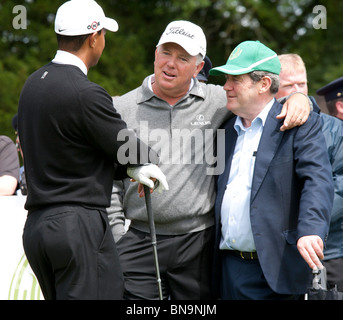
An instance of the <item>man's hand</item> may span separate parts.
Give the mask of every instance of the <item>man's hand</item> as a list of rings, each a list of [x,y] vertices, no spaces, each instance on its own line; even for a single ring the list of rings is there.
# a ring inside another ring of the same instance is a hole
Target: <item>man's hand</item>
[[[15,193],[18,182],[16,178],[12,176],[6,175],[4,175],[0,177],[0,196],[10,196],[14,194]]]
[[[321,238],[318,236],[315,235],[311,236],[304,236],[299,239],[297,243],[297,247],[301,255],[307,263],[312,270],[314,267],[318,267],[319,269],[323,269],[323,265],[319,260],[324,258],[323,249],[323,242]]]
[[[277,117],[277,119],[285,118],[283,126],[279,130],[284,131],[303,124],[307,121],[309,114],[311,110],[308,97],[303,94],[299,93],[294,93],[284,104],[281,113]]]
[[[144,165],[136,167],[130,167],[127,169],[127,173],[130,177],[136,181],[141,184],[147,185],[150,189],[154,189],[154,181],[157,180],[158,184],[157,191],[161,193],[164,190],[169,190],[169,187],[165,176],[163,173],[156,165],[152,164],[146,164],[148,165]]]

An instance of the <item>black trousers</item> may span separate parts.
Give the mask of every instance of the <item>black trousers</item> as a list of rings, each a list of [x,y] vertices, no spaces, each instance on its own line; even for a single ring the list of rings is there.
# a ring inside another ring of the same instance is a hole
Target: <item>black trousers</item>
[[[188,300],[194,300],[211,299],[211,271],[213,247],[214,226],[203,231],[174,236],[161,235],[157,235],[157,247],[163,295],[163,299]],[[118,251],[123,270],[125,287],[124,299],[137,300],[142,299],[149,300],[158,299],[158,289],[154,264],[153,252],[150,234],[130,228],[126,234],[117,242]]]
[[[106,211],[102,210],[89,209],[78,206],[59,206],[51,207],[29,213],[25,226],[23,236],[24,249],[30,265],[38,280],[45,299],[50,300],[84,299],[101,300],[122,299],[123,291],[123,277],[115,244],[109,226]]]

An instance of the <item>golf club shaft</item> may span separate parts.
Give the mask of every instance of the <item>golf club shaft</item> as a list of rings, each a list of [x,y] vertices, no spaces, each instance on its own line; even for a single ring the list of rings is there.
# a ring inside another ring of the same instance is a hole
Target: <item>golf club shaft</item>
[[[146,205],[148,217],[150,231],[151,241],[153,249],[154,262],[157,281],[158,286],[159,300],[163,300],[162,288],[161,284],[161,280],[159,266],[157,251],[157,243],[154,219],[151,202],[151,198],[150,189],[149,187],[144,185],[144,189]]]

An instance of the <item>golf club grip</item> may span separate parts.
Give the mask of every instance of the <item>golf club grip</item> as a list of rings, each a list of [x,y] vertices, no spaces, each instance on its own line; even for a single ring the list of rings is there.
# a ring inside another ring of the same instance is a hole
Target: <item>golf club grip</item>
[[[156,234],[154,220],[152,208],[151,199],[150,189],[148,186],[144,185],[145,200],[146,204],[148,218],[149,224],[150,232],[152,243],[156,243],[157,242],[156,238]]]

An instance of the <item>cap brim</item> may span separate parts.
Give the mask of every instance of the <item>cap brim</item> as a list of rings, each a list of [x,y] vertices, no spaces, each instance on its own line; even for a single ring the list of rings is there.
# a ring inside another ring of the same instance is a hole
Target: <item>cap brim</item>
[[[228,61],[227,64],[219,67],[213,68],[210,72],[211,75],[217,75],[224,74],[237,75],[246,74],[258,70],[263,71],[267,71],[272,73],[279,74],[281,66],[278,58],[277,57],[276,53],[271,56],[262,59],[249,65],[250,66],[244,67],[240,66]],[[275,65],[274,59],[277,59],[277,65]]]
[[[188,42],[187,41],[181,42],[179,36],[173,37],[174,36],[169,36],[165,39],[160,39],[160,40],[156,47],[157,47],[166,43],[175,43],[181,46],[184,50],[188,52],[189,55],[194,56],[201,54],[198,50],[194,49],[194,46]]]
[[[253,71],[251,68],[243,68],[239,66],[232,65],[228,66],[226,65],[225,65],[218,67],[214,68],[209,71],[210,75],[215,75],[213,76],[225,74],[235,75],[239,75],[249,73]]]
[[[112,32],[117,32],[119,28],[119,26],[116,20],[109,18],[105,17],[104,24],[103,22],[103,27],[107,30],[111,31]]]

